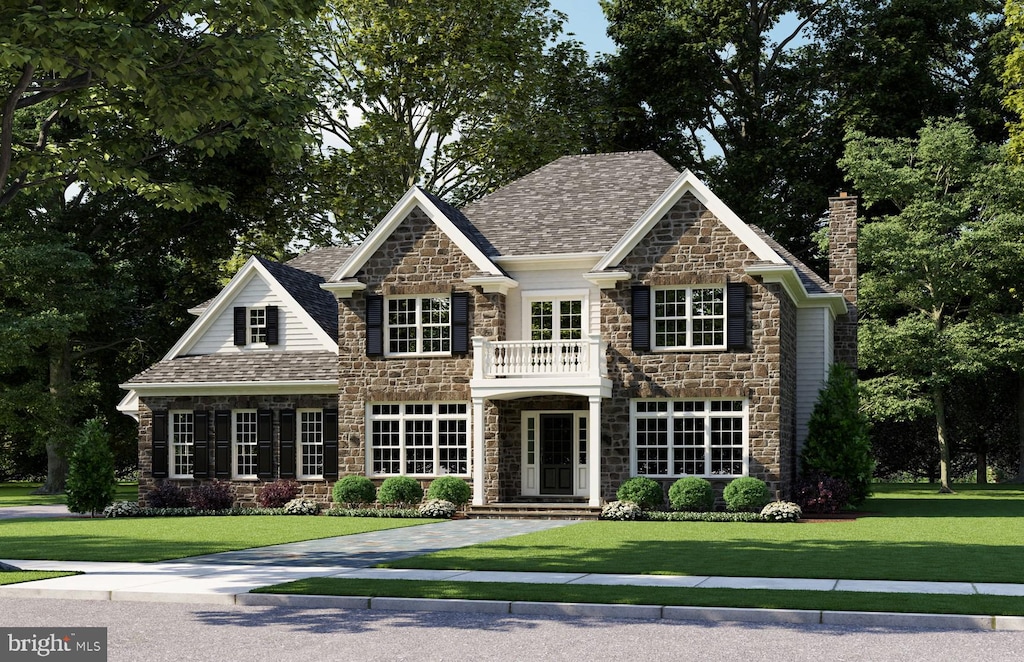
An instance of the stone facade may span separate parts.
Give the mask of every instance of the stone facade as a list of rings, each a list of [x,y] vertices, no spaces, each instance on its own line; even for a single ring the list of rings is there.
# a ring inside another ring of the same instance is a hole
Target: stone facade
[[[829,199],[829,281],[846,298],[848,309],[847,314],[836,319],[834,356],[836,361],[857,370],[858,271],[857,266],[857,222],[858,198],[843,194]]]

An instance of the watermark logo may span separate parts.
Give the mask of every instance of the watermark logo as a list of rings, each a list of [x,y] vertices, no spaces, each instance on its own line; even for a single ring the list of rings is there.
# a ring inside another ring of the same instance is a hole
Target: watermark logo
[[[57,628],[30,628],[26,627],[12,628],[0,628],[0,662],[22,662],[30,660],[37,661],[43,659],[64,662],[107,662],[107,627]]]

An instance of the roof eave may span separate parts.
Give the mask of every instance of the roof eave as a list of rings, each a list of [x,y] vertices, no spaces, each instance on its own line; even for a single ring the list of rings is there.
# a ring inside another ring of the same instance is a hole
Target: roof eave
[[[845,298],[839,293],[809,293],[794,267],[786,264],[759,264],[747,267],[745,271],[748,275],[761,277],[764,282],[781,284],[784,290],[798,308],[819,307],[828,307],[834,315],[839,316],[847,313],[847,304]]]

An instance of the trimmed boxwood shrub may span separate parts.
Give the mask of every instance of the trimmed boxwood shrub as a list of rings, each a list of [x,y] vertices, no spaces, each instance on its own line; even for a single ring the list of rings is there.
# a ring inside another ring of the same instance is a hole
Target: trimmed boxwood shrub
[[[264,484],[257,495],[257,503],[264,508],[281,508],[298,495],[300,488],[299,483],[289,480],[278,480]]]
[[[416,480],[407,476],[393,476],[384,480],[377,492],[377,498],[380,503],[385,505],[404,504],[418,504],[423,498],[423,489]]]
[[[228,482],[215,480],[209,483],[203,483],[191,489],[188,494],[188,505],[196,510],[207,511],[213,511],[230,509],[234,502],[233,486]]]
[[[677,511],[704,512],[713,510],[715,501],[714,491],[710,482],[705,479],[697,477],[685,477],[679,479],[672,484],[668,492],[669,502],[672,510]]]
[[[727,510],[731,512],[752,512],[759,513],[769,502],[771,498],[768,488],[764,481],[754,477],[741,477],[732,481],[724,488],[723,495]]]
[[[664,493],[660,484],[650,478],[638,476],[629,479],[620,486],[616,494],[618,500],[636,503],[642,510],[650,510],[661,506],[664,501]]]
[[[373,503],[376,497],[376,489],[370,479],[361,475],[349,475],[341,479],[334,484],[332,492],[332,499],[334,503],[353,504],[364,504]]]
[[[459,506],[465,505],[469,500],[472,494],[471,486],[464,480],[453,476],[442,476],[431,482],[426,495],[428,499],[435,499],[447,501]]]

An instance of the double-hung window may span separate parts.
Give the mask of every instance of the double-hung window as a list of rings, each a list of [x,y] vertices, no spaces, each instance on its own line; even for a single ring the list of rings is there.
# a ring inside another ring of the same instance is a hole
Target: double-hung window
[[[451,352],[451,329],[450,300],[449,296],[429,296],[425,297],[392,297],[387,299],[386,330],[387,354],[391,355],[410,354],[442,354]]]
[[[681,476],[740,476],[745,474],[747,442],[747,417],[744,400],[659,400],[635,400],[631,402],[632,452],[635,475],[672,477]]]
[[[264,306],[257,308],[248,308],[248,344],[253,345],[261,345],[267,343],[267,310]]]
[[[169,478],[192,478],[194,470],[194,417],[192,411],[171,411],[170,416],[170,447],[171,461]]]
[[[319,409],[298,410],[298,435],[300,467],[300,479],[318,479],[323,477],[324,469],[324,427],[323,410]]]
[[[367,412],[368,424],[368,473],[372,475],[401,475],[434,476],[447,474],[469,475],[469,407],[463,403],[383,403],[370,405]]]
[[[725,288],[721,286],[690,286],[652,289],[653,303],[651,312],[653,331],[654,349],[726,348],[726,319]]]
[[[233,454],[233,473],[236,479],[255,479],[257,475],[257,412],[253,410],[235,410],[234,415]]]

